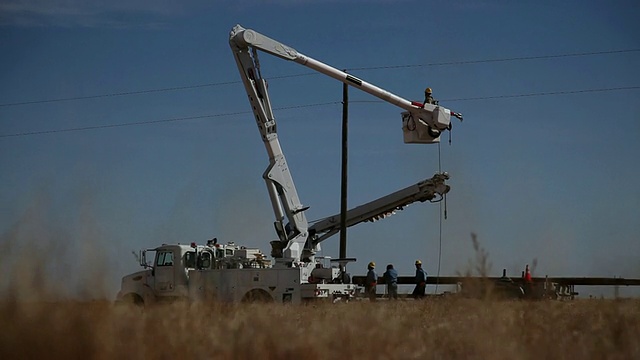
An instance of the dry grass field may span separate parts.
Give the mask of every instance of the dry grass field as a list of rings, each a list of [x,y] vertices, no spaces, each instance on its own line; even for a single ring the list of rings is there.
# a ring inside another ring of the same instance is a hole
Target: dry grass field
[[[196,305],[174,304],[142,309],[125,306],[115,306],[108,301],[76,302],[28,302],[5,299],[0,306],[0,359],[241,359],[327,359],[331,358],[370,359],[640,359],[640,300],[578,300],[571,302],[546,301],[542,302],[504,301],[435,298],[424,301],[376,302],[354,302],[343,304],[320,304],[297,306],[270,304],[241,305],[207,304]]]
[[[640,359],[640,299],[615,300],[589,299],[562,302],[554,301],[479,300],[450,297],[435,297],[422,301],[373,302],[363,301],[335,304],[317,303],[297,306],[277,304],[193,304],[179,303],[141,308],[114,304],[108,300],[74,301],[75,297],[59,293],[65,283],[76,283],[82,289],[100,288],[99,266],[93,266],[98,270],[82,272],[90,282],[52,276],[44,261],[8,261],[12,259],[29,259],[0,241],[0,266],[5,275],[0,280],[0,359],[337,359]],[[486,253],[474,242],[478,257],[475,261],[477,273],[483,273],[488,265]],[[108,298],[109,291],[78,291],[86,298]]]

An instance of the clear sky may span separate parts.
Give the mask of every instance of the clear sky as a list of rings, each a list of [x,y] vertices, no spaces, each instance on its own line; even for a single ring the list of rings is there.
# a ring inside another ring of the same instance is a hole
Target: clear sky
[[[107,289],[118,289],[120,276],[139,269],[131,252],[169,242],[202,242],[213,237],[269,251],[269,241],[274,240],[273,215],[261,174],[269,163],[227,42],[230,29],[238,23],[278,40],[307,55],[341,69],[407,99],[422,101],[424,87],[431,86],[440,104],[466,115],[463,123],[454,122],[451,145],[407,145],[402,142],[400,109],[354,89],[350,89],[349,206],[353,207],[432,176],[440,167],[451,175],[446,218],[440,228],[441,204],[415,204],[384,221],[359,225],[348,230],[348,255],[359,260],[349,271],[363,275],[367,262],[394,263],[401,274],[411,274],[416,257],[423,260],[429,273],[444,275],[466,272],[474,256],[470,233],[476,233],[492,264],[492,275],[500,275],[502,267],[515,277],[536,259],[535,276],[607,276],[640,277],[640,141],[640,3],[636,1],[293,1],[106,1],[4,1],[0,5],[0,230],[4,254],[19,254],[20,244],[32,244],[52,262],[51,273],[77,283],[94,271],[105,272]],[[267,78],[283,147],[308,218],[313,221],[340,211],[340,147],[342,84],[299,65],[261,53],[262,75]],[[337,235],[323,243],[323,255],[338,257]]]

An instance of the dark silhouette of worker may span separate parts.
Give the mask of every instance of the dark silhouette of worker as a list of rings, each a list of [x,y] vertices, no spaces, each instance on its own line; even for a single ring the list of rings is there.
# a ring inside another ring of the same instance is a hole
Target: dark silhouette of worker
[[[365,291],[370,301],[376,301],[376,289],[378,276],[375,271],[375,264],[373,261],[368,264],[368,271],[365,284]]]
[[[386,270],[386,271],[383,275],[384,280],[388,291],[389,299],[393,299],[398,300],[398,273],[394,268],[392,264],[388,264]]]
[[[415,281],[416,285],[412,294],[415,299],[420,299],[424,298],[425,294],[427,277],[427,273],[422,267],[422,263],[420,260],[416,260],[415,264],[416,270]]]

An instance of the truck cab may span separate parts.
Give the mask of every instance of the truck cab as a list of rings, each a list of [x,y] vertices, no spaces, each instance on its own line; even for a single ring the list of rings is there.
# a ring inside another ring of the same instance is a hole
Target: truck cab
[[[117,301],[128,302],[141,305],[163,301],[175,300],[187,296],[188,276],[188,268],[195,268],[196,263],[195,250],[188,245],[178,244],[163,244],[162,246],[152,249],[141,250],[139,255],[140,265],[145,269],[122,278],[121,287],[116,299]],[[153,263],[149,264],[147,260],[149,253],[153,253]]]
[[[258,249],[239,246],[232,242],[225,244],[209,241],[207,245],[185,244],[164,244],[158,248],[141,250],[139,254],[139,261],[144,270],[123,277],[120,290],[115,301],[139,304],[145,304],[183,299],[187,298],[189,294],[189,283],[190,273],[194,271],[221,269],[265,268],[271,267],[271,261]],[[153,263],[149,264],[147,259],[153,257]]]

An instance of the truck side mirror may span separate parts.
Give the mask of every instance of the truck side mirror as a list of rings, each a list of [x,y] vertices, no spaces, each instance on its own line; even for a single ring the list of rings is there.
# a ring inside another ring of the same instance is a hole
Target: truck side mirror
[[[146,262],[146,251],[144,250],[140,250],[138,260],[139,258],[139,264],[144,268],[146,268],[148,266]]]

